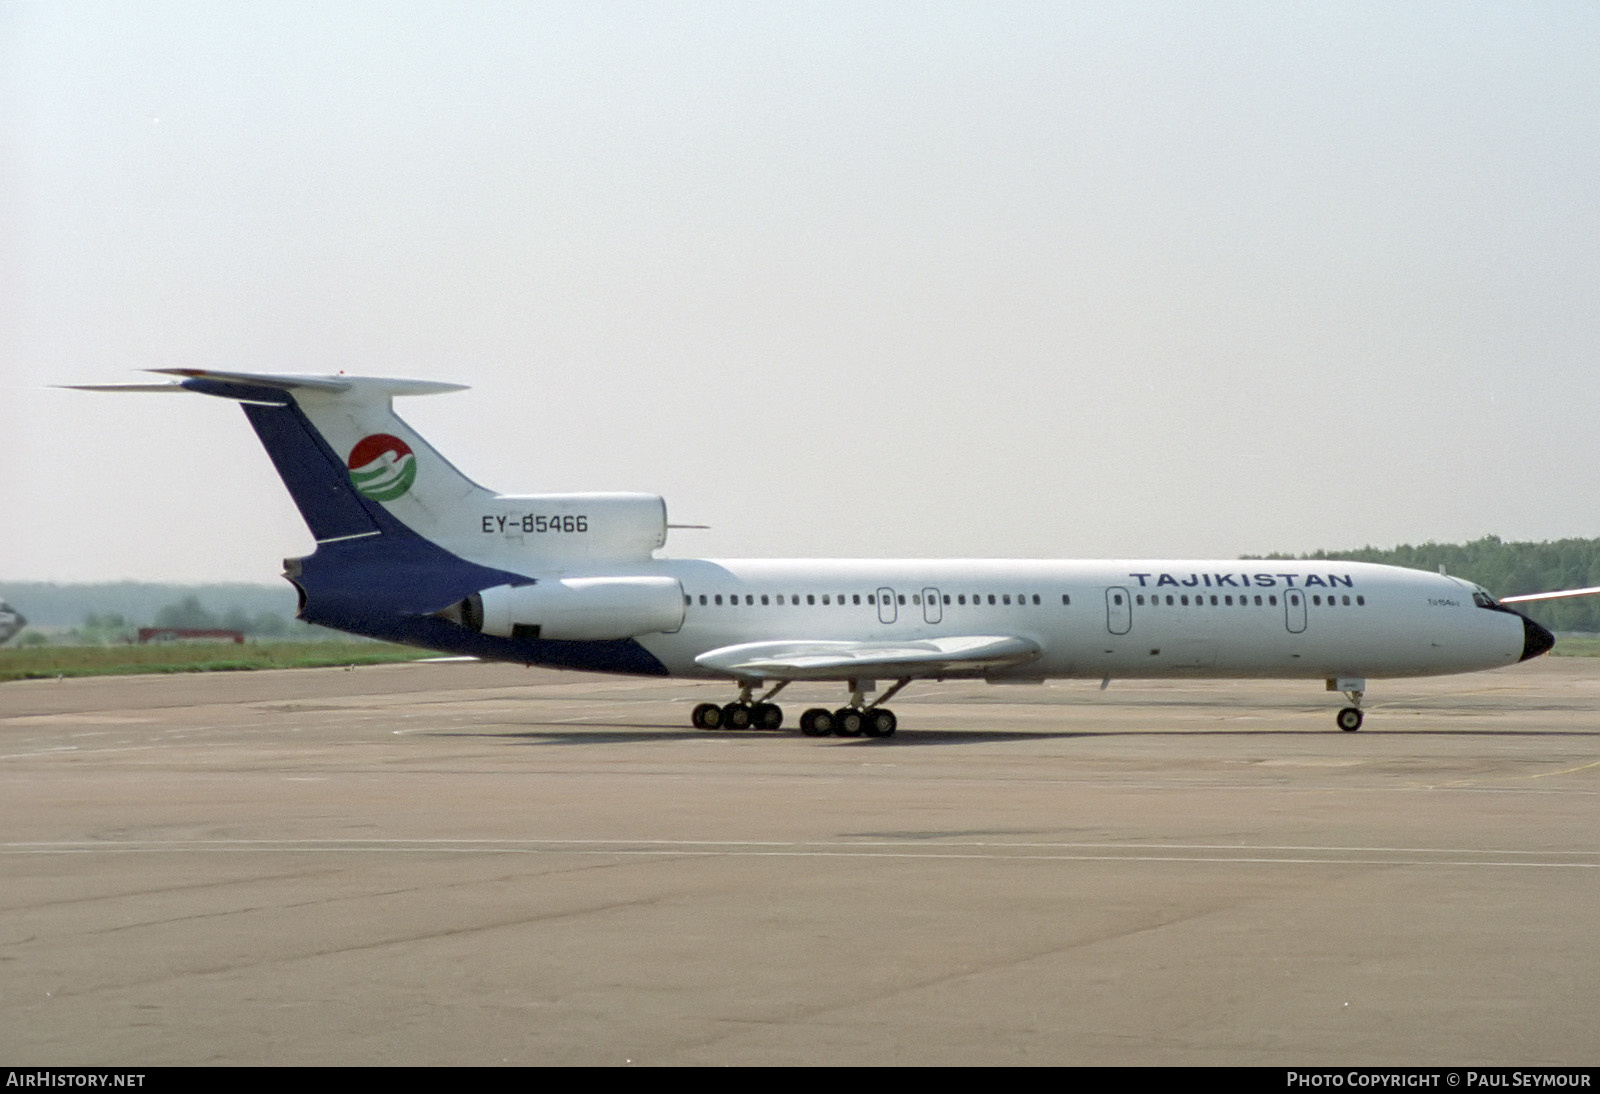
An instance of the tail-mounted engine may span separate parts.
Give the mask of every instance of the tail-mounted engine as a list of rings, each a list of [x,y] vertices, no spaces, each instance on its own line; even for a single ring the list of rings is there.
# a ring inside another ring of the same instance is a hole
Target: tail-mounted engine
[[[589,641],[629,638],[651,633],[676,631],[683,623],[685,608],[681,585],[673,578],[657,576],[633,577],[581,577],[540,580],[533,584],[518,586],[502,585],[479,592],[438,614],[469,629],[491,636]]]

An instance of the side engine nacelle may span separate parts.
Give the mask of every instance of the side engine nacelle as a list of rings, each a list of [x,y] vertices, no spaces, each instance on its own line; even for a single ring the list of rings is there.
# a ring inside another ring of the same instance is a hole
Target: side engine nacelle
[[[658,576],[631,577],[579,577],[542,580],[526,586],[497,586],[472,595],[446,614],[471,630],[492,636],[590,641],[628,638],[650,633],[676,631],[682,624],[685,612],[682,588],[676,579]]]

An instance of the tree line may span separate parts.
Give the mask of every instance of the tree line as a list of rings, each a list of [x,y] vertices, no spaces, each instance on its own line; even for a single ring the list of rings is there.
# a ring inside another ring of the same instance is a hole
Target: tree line
[[[1371,547],[1296,555],[1274,554],[1259,557],[1270,559],[1343,560],[1377,563],[1430,571],[1444,567],[1445,573],[1480,584],[1498,597],[1558,590],[1600,586],[1600,539],[1567,539],[1537,543],[1504,541],[1491,535],[1463,544],[1428,543],[1383,549]],[[1528,616],[1555,631],[1600,631],[1600,595],[1517,606]]]

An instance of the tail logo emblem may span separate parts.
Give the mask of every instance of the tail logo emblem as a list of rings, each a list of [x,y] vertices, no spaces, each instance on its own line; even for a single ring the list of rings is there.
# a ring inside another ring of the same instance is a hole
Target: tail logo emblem
[[[412,450],[404,441],[392,435],[379,433],[365,437],[351,449],[347,462],[351,481],[359,493],[366,498],[381,502],[393,501],[409,491],[416,477],[416,459]]]

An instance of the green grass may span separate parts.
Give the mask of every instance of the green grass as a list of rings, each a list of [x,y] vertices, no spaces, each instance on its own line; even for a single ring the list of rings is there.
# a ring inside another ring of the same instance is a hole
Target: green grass
[[[1600,657],[1600,636],[1595,637],[1558,637],[1552,652],[1552,656],[1593,657]]]
[[[315,641],[311,642],[223,643],[170,643],[118,646],[41,646],[0,649],[0,681],[71,676],[246,670],[338,666],[400,662],[433,656],[432,651],[385,643],[367,642]]]

